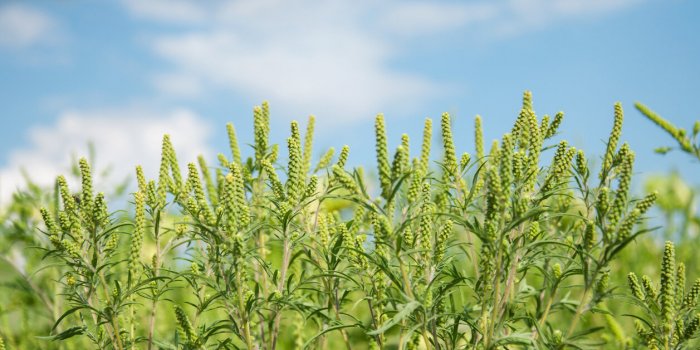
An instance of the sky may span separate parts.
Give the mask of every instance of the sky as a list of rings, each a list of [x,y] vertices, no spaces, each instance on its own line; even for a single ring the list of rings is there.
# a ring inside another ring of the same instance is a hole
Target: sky
[[[643,175],[677,170],[687,179],[696,179],[700,165],[678,151],[661,157],[652,149],[674,143],[632,106],[639,100],[683,128],[690,128],[700,115],[695,105],[700,91],[700,2],[687,0],[644,0],[336,1],[279,0],[213,1],[156,0],[90,1],[85,0],[21,1],[2,0],[0,6],[0,203],[6,202],[11,192],[23,185],[22,168],[38,184],[51,184],[56,175],[68,172],[71,158],[88,154],[88,142],[95,146],[95,168],[112,172],[101,186],[133,174],[134,165],[141,164],[152,178],[157,171],[162,133],[170,133],[182,165],[202,153],[214,164],[217,153],[228,153],[225,123],[233,122],[243,145],[252,141],[252,108],[267,99],[271,106],[272,140],[283,145],[292,119],[305,124],[309,114],[317,116],[316,159],[329,147],[351,146],[350,164],[374,166],[373,124],[376,113],[385,113],[391,149],[399,144],[401,132],[413,138],[412,152],[416,154],[425,117],[438,121],[442,112],[451,113],[458,151],[473,152],[473,118],[482,115],[487,143],[509,131],[521,105],[523,91],[532,90],[538,115],[566,112],[559,137],[586,151],[597,164],[613,122],[613,104],[620,100],[626,112],[622,138],[637,152],[636,171]]]

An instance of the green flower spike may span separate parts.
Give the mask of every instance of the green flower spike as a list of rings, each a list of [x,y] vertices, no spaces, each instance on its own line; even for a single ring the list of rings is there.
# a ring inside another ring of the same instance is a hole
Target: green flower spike
[[[337,166],[341,168],[344,168],[348,158],[350,149],[348,145],[344,145],[341,150],[339,157],[337,161]]]
[[[105,196],[103,192],[99,192],[95,198],[93,215],[96,228],[97,227],[105,227],[109,221],[107,204],[106,203]],[[116,237],[116,234],[111,234]]]
[[[614,107],[615,111],[614,116],[614,121],[613,128],[608,139],[606,151],[603,159],[603,163],[599,177],[602,181],[612,166],[613,162],[613,158],[617,148],[617,144],[621,134],[624,115],[621,103],[617,102]]]
[[[618,223],[625,209],[632,176],[632,170],[634,159],[634,153],[630,151],[621,161],[619,172],[618,187],[610,210],[609,217],[610,224],[614,226]]]
[[[307,198],[311,197],[316,193],[318,184],[318,178],[315,174],[309,178],[309,182],[306,185],[305,191],[304,193],[304,197]]]
[[[584,150],[578,150],[576,154],[575,162],[576,172],[581,175],[585,176],[588,172],[588,167],[587,160],[583,151]]]
[[[226,126],[229,143],[230,148],[234,162],[241,164],[241,155],[236,132],[234,125],[231,123],[227,123]]]
[[[304,136],[303,153],[303,172],[305,176],[310,171],[312,155],[313,143],[313,138],[315,123],[315,118],[312,114],[308,119],[306,132]]]
[[[51,216],[46,208],[41,208],[40,213],[44,222],[46,226],[49,239],[56,249],[62,249],[60,237],[60,229],[57,225],[53,217]]]
[[[421,149],[420,162],[420,168],[422,173],[426,172],[429,167],[430,154],[432,141],[432,119],[426,118],[425,120],[423,132]]]
[[[211,209],[207,203],[203,187],[201,183],[196,165],[193,163],[188,163],[188,176],[187,185],[194,193],[194,197],[197,204],[198,211],[203,215],[206,219],[208,223],[212,224],[216,222],[216,218],[213,213]]]
[[[434,258],[434,263],[437,264],[443,260],[445,254],[447,243],[452,234],[453,226],[453,221],[448,219],[440,229],[437,234],[436,239]]]
[[[484,147],[483,138],[482,121],[481,116],[477,115],[474,120],[475,126],[475,142],[476,156],[479,163],[482,164],[484,161]]]
[[[359,194],[359,188],[353,177],[343,169],[336,164],[332,167],[334,179],[338,181],[341,185],[344,188],[353,194]]]
[[[165,134],[163,137],[161,153],[161,161],[159,170],[159,174],[157,190],[158,198],[157,197],[158,203],[161,207],[165,205],[166,195],[168,188],[172,187],[171,180],[169,173],[170,163],[170,159],[168,153],[169,135]]]
[[[441,131],[443,143],[444,154],[443,165],[445,169],[447,179],[451,178],[452,181],[456,181],[459,177],[457,171],[457,165],[456,154],[451,127],[451,119],[449,113],[443,113],[441,119]]]
[[[233,187],[234,189],[234,200],[236,212],[236,221],[238,224],[240,229],[247,227],[250,222],[249,208],[246,201],[245,186],[242,171],[238,164],[231,167],[231,175],[234,181]]]
[[[190,348],[199,348],[198,339],[194,329],[189,319],[182,308],[179,306],[175,306],[175,312],[176,318],[179,330],[184,338],[187,342]]]
[[[329,227],[329,219],[327,215],[323,213],[320,213],[318,219],[318,235],[321,245],[327,249],[331,249],[329,244],[331,237]]]
[[[568,143],[563,139],[559,144],[549,171],[548,177],[542,189],[543,193],[552,189],[556,186],[569,175],[569,171],[574,153],[572,148],[568,148]]]
[[[142,166],[138,165],[137,167],[136,165],[136,175],[138,187],[138,191],[145,193],[147,192],[147,184],[143,171]]]
[[[433,223],[432,212],[433,206],[431,200],[431,187],[429,183],[425,182],[422,186],[422,203],[420,211],[420,223],[419,240],[421,247],[426,253],[432,251],[432,243]]]
[[[212,205],[215,207],[218,205],[218,197],[217,188],[213,180],[205,159],[202,155],[198,155],[198,161],[199,167],[206,185],[207,194]]]
[[[407,194],[407,199],[409,203],[413,203],[419,198],[421,187],[423,180],[423,172],[420,164],[420,160],[414,157],[412,169],[413,172],[411,178],[411,182],[408,189]]]
[[[397,147],[395,152],[391,167],[392,182],[398,180],[408,169],[407,165],[408,163],[408,153],[407,149],[402,145]]]
[[[286,194],[283,186],[272,164],[266,159],[264,159],[261,164],[264,171],[267,175],[272,189],[277,199],[281,201],[286,198]]]
[[[93,193],[92,178],[91,169],[86,159],[80,157],[79,164],[81,174],[82,190],[81,194],[80,207],[84,218],[87,219],[91,217],[93,213],[92,211],[93,203]]]
[[[164,145],[167,150],[167,156],[173,181],[171,191],[175,194],[179,194],[182,189],[183,183],[179,165],[175,151],[171,141],[169,135],[165,135],[168,137],[164,137]]]
[[[335,148],[331,147],[324,153],[313,172],[316,173],[318,170],[326,168],[330,164],[335,153]]]
[[[384,118],[383,114],[378,114],[375,119],[376,152],[378,167],[379,178],[382,191],[382,195],[385,199],[388,198],[391,191],[391,170],[389,161],[387,141]]]
[[[80,216],[78,212],[79,207],[74,196],[70,192],[65,177],[61,175],[56,179],[63,204],[63,211],[65,214],[65,223],[61,223],[63,229],[79,236],[82,226]]]
[[[139,192],[134,193],[135,205],[135,223],[131,241],[130,254],[128,262],[128,270],[132,278],[135,279],[137,275],[138,261],[139,263],[145,230],[145,214],[144,203],[145,201],[143,193]]]
[[[693,153],[693,146],[690,140],[686,135],[684,129],[679,129],[675,126],[641,103],[635,103],[635,107],[646,117],[664,130],[676,140],[683,151]],[[700,129],[700,125],[696,123],[695,129]]]
[[[694,308],[696,307],[697,303],[698,296],[700,295],[700,278],[694,282],[694,283],[690,290],[686,296],[683,301],[683,307]]]
[[[506,198],[510,197],[510,189],[514,179],[513,170],[514,146],[511,134],[505,134],[502,139],[501,150],[499,153],[499,174],[501,179],[502,187],[504,194],[503,194]]]
[[[645,292],[646,295],[652,300],[656,300],[658,297],[658,289],[651,280],[648,276],[644,275],[642,277],[642,284],[644,288]]]
[[[556,114],[552,122],[547,129],[545,136],[546,139],[551,137],[555,135],[564,117],[564,113],[560,111],[560,112],[556,113]]]
[[[254,115],[254,136],[255,160],[259,163],[266,157],[269,141],[269,107],[265,102],[262,107],[258,106],[254,107],[253,113]],[[265,112],[263,109],[264,106]]]
[[[471,159],[471,155],[467,152],[463,152],[460,158],[460,168],[462,171],[466,169],[467,165],[468,166]]]
[[[288,168],[288,178],[286,184],[286,188],[287,196],[292,204],[295,204],[300,198],[303,193],[304,180],[303,167],[303,163],[301,151],[301,147],[296,137],[293,136],[287,139],[289,155]],[[294,131],[295,122],[292,123]]]
[[[638,299],[643,301],[644,299],[645,301],[645,296],[641,285],[636,275],[632,272],[631,271],[628,275],[628,282],[632,291],[633,295]]]
[[[661,287],[660,291],[663,323],[663,328],[666,333],[671,332],[673,325],[673,320],[675,309],[675,301],[676,283],[675,278],[676,274],[675,267],[675,250],[672,242],[666,242],[664,252],[662,263],[661,278]]]

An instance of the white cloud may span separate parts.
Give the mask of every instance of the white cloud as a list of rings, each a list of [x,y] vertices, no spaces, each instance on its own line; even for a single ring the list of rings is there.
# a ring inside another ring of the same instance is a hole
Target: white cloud
[[[22,48],[44,42],[51,41],[55,32],[56,24],[48,15],[38,10],[25,5],[13,4],[0,5],[0,47]]]
[[[93,143],[97,159],[92,169],[99,170],[111,167],[112,172],[102,185],[98,183],[97,190],[110,188],[109,186],[133,174],[136,165],[143,165],[147,177],[152,178],[156,177],[160,160],[162,134],[169,133],[181,165],[195,161],[198,154],[207,154],[210,128],[197,114],[185,109],[176,109],[166,113],[140,108],[119,108],[96,110],[75,110],[62,112],[53,126],[36,126],[29,130],[27,147],[11,151],[5,167],[0,169],[0,203],[6,203],[15,190],[24,187],[25,182],[21,174],[21,169],[26,169],[31,179],[41,185],[50,185],[59,174],[68,174],[72,156],[88,156],[88,142]]]
[[[137,16],[156,20],[178,23],[196,23],[205,20],[205,13],[198,3],[190,2],[186,0],[150,0],[146,1],[140,0],[124,0],[124,3],[131,12]]]
[[[425,2],[408,2],[394,6],[388,8],[381,22],[389,29],[403,35],[428,35],[443,31],[457,29],[471,24],[480,23],[494,19],[499,15],[501,5],[489,2],[479,3],[447,3]]]
[[[579,0],[556,0],[553,7],[556,13],[567,15],[577,15],[600,14],[619,10],[641,2],[644,0],[589,0],[585,1]]]
[[[442,31],[469,29],[464,33],[475,33],[481,36],[512,36],[547,27],[563,21],[593,16],[598,16],[622,10],[646,0],[508,0],[504,1],[435,2],[412,1],[396,3],[392,6],[388,6],[382,20],[386,27],[403,34],[418,35],[435,34]]]
[[[208,1],[200,2],[180,0],[176,2],[124,0],[128,10],[143,19],[182,25],[179,30],[149,33],[151,50],[171,66],[152,75],[154,85],[164,94],[175,96],[200,96],[210,89],[226,89],[255,101],[271,99],[279,109],[294,116],[310,110],[337,120],[368,118],[390,106],[409,108],[428,101],[446,89],[444,84],[419,73],[396,68],[391,64],[403,58],[412,40],[457,31],[469,35],[495,38],[511,36],[578,18],[617,11],[643,0],[518,0],[453,2],[397,1],[376,2],[365,0],[320,2],[307,0],[288,1],[278,0]]]
[[[202,95],[203,87],[199,77],[195,74],[175,73],[166,73],[164,74],[157,74],[152,77],[154,86],[160,91],[172,96],[183,97],[197,97]]]
[[[343,118],[371,117],[382,105],[413,99],[432,92],[434,88],[429,81],[413,76],[385,69],[383,63],[387,54],[381,44],[366,36],[356,33],[339,33],[331,28],[308,31],[304,30],[281,37],[265,36],[263,40],[220,31],[159,38],[155,44],[155,51],[164,58],[170,60],[183,70],[180,74],[189,74],[192,80],[201,79],[211,86],[231,88],[255,99],[271,99],[279,109],[301,112],[308,110],[330,113]],[[169,85],[170,90],[176,85]]]
[[[510,0],[493,6],[500,6],[501,15],[493,21],[484,23],[488,30],[497,35],[513,36],[565,22],[569,25],[573,25],[569,21],[616,12],[640,3],[646,0]]]
[[[299,117],[309,111],[338,120],[348,120],[371,117],[386,106],[410,104],[428,99],[441,89],[440,85],[418,74],[405,72],[390,67],[391,60],[397,56],[398,47],[375,31],[371,23],[363,23],[373,7],[365,2],[261,1],[189,3],[197,4],[200,11],[206,13],[206,25],[197,25],[190,28],[153,36],[151,41],[153,52],[172,65],[174,69],[154,73],[152,77],[155,86],[163,93],[175,96],[203,95],[203,89],[226,89],[254,101],[265,99],[273,101],[277,109],[292,117]],[[163,7],[160,13],[151,13],[149,19],[163,21],[168,7]],[[133,8],[131,1],[126,1],[127,7],[138,16],[144,16],[144,12]]]

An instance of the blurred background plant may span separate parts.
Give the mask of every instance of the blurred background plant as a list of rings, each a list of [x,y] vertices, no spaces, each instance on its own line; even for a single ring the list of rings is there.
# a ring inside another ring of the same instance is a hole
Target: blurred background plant
[[[58,184],[49,188],[40,187],[31,180],[30,171],[23,171],[27,187],[14,193],[10,202],[0,208],[0,281],[3,291],[0,295],[0,323],[2,328],[0,335],[5,337],[6,348],[51,348],[52,344],[41,338],[50,334],[55,321],[60,317],[64,302],[61,296],[63,289],[56,281],[60,279],[65,270],[56,265],[47,264],[44,247],[49,243],[47,236],[41,233],[44,226],[40,208],[46,208],[52,213],[58,211],[60,198]],[[128,179],[109,187],[108,197],[116,203],[123,202],[128,186]],[[68,178],[71,183],[80,182],[80,169],[78,160],[74,158]],[[100,175],[95,179],[99,185],[102,178],[109,177],[109,168],[95,173]],[[80,349],[80,344],[64,344],[59,348]],[[118,217],[124,214],[116,211],[113,216]],[[94,160],[94,153],[90,152],[90,158]]]
[[[679,128],[653,111],[643,104],[637,102],[635,106],[644,116],[654,123],[672,137],[677,144],[678,149],[686,153],[700,161],[700,140],[697,138],[700,133],[700,120],[695,121],[692,128],[692,133],[689,134],[685,128]],[[675,147],[668,146],[656,148],[657,153],[665,154]]]

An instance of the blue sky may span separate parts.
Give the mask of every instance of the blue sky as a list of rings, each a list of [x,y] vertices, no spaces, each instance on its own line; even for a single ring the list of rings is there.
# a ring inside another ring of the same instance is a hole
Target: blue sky
[[[678,125],[689,129],[700,116],[695,104],[700,90],[700,5],[697,1],[625,0],[397,1],[197,1],[133,0],[96,2],[76,1],[4,1],[0,3],[0,163],[0,199],[22,183],[18,170],[24,166],[38,182],[49,183],[58,173],[65,172],[71,155],[85,155],[88,140],[96,145],[99,169],[113,164],[114,178],[128,175],[137,163],[146,164],[146,170],[155,173],[161,134],[171,133],[182,162],[191,161],[200,151],[214,160],[217,152],[227,152],[225,123],[233,121],[243,142],[251,141],[251,108],[267,98],[272,106],[273,140],[283,142],[291,120],[317,115],[316,155],[328,147],[350,144],[352,164],[373,164],[373,116],[380,111],[386,115],[392,148],[398,143],[401,132],[409,133],[416,147],[425,116],[438,119],[444,110],[453,114],[458,150],[473,152],[473,117],[483,115],[487,141],[509,131],[525,89],[533,91],[536,112],[543,114],[566,113],[561,136],[594,156],[601,153],[612,122],[613,102],[621,101],[627,113],[622,136],[638,154],[637,171],[644,174],[678,169],[687,179],[697,175],[700,164],[679,153],[659,156],[651,150],[672,142],[634,109],[633,101],[642,101]]]

